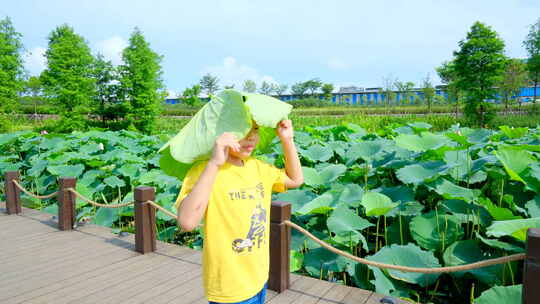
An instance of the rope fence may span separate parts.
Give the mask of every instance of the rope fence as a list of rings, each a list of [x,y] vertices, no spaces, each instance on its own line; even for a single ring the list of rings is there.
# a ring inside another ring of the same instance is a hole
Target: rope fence
[[[29,191],[26,189],[15,180],[13,180],[13,182],[15,186],[26,194],[32,197],[39,199],[46,199],[54,197],[58,195],[58,191],[52,193],[47,195],[40,195],[34,194]]]
[[[125,203],[117,204],[104,204],[98,203],[86,197],[79,193],[73,188],[67,188],[66,190],[72,193],[77,197],[86,202],[98,207],[109,208],[118,208],[125,207],[131,205],[132,205],[136,202],[133,201]]]
[[[288,288],[290,271],[289,270],[290,230],[285,227],[295,229],[328,250],[359,263],[374,267],[409,272],[429,274],[467,271],[480,268],[517,261],[525,260],[524,269],[524,287],[527,281],[536,282],[540,279],[540,229],[529,229],[528,234],[527,253],[516,254],[462,265],[430,268],[405,266],[383,263],[362,258],[336,248],[318,238],[302,227],[290,221],[291,211],[291,203],[277,202],[272,202],[271,217],[271,237],[270,251],[280,256],[271,260],[271,270],[273,265],[279,264],[277,274],[271,275],[270,280],[271,289],[276,290],[280,292]],[[135,189],[135,201],[119,204],[101,204],[90,199],[77,192],[75,188],[76,178],[61,178],[60,183],[61,189],[56,192],[42,196],[31,193],[17,182],[18,172],[6,172],[6,181],[12,181],[14,186],[30,196],[40,199],[44,199],[58,196],[59,206],[59,221],[74,219],[74,200],[71,195],[64,195],[70,193],[82,200],[97,207],[110,208],[119,208],[135,204],[135,230],[136,250],[142,253],[155,251],[156,234],[155,227],[155,209],[159,210],[178,221],[177,215],[161,206],[154,201],[155,197],[154,188],[141,186]],[[8,214],[13,213],[10,209],[20,214],[20,202],[17,197],[17,193],[5,182],[6,194],[6,203]],[[535,265],[527,266],[530,261],[534,261]],[[531,235],[535,243],[529,243]]]

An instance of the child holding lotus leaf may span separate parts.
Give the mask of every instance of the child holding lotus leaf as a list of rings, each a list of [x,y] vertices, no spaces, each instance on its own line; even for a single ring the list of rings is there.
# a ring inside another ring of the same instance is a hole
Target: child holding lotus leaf
[[[264,303],[269,271],[269,225],[271,197],[272,191],[281,192],[302,186],[303,176],[296,148],[293,141],[294,132],[291,121],[286,118],[292,107],[288,104],[268,96],[244,93],[232,90],[225,90],[216,96],[196,114],[177,136],[160,149],[163,155],[160,164],[167,173],[180,177],[187,172],[175,205],[178,213],[178,224],[184,231],[192,231],[204,218],[203,273],[203,284],[206,297],[210,303]],[[279,137],[284,152],[285,169],[279,169],[252,156],[262,138],[268,144],[269,132],[275,133]]]

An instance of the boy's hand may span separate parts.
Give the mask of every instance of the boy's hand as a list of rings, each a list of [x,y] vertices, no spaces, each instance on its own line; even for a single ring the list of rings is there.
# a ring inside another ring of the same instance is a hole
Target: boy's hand
[[[293,139],[294,134],[293,130],[292,121],[290,120],[281,120],[283,121],[279,122],[277,127],[276,132],[281,141]]]
[[[229,148],[236,152],[240,152],[240,145],[237,140],[235,135],[231,133],[226,132],[219,136],[216,140],[213,151],[210,161],[219,167],[225,163],[228,157],[229,153]]]

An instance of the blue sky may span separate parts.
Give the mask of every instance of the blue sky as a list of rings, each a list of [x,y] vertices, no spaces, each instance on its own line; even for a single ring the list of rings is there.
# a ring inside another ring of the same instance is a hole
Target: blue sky
[[[523,59],[526,55],[522,43],[531,25],[540,17],[540,1],[526,0],[426,1],[314,1],[281,1],[235,0],[225,1],[122,1],[59,1],[4,1],[0,7],[0,18],[10,16],[17,31],[23,35],[23,42],[28,53],[24,56],[29,74],[37,74],[46,66],[42,55],[47,46],[47,36],[56,26],[67,23],[86,39],[94,53],[100,52],[117,65],[121,62],[120,52],[125,46],[134,27],[139,27],[155,52],[164,56],[162,64],[165,85],[172,95],[196,83],[207,72],[219,76],[221,85],[236,84],[237,89],[245,79],[252,79],[259,83],[264,80],[290,84],[316,77],[339,86],[352,85],[364,87],[381,86],[385,77],[418,83],[429,74],[435,83],[440,83],[434,68],[452,57],[452,53],[475,21],[480,21],[492,26],[506,43],[506,55]]]

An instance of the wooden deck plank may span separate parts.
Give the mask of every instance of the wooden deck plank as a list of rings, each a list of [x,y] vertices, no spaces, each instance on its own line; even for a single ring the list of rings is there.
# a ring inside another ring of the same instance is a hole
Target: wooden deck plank
[[[329,304],[342,303],[343,299],[354,289],[350,287],[342,285],[334,284],[333,284],[332,288],[322,297],[315,303],[320,304]]]
[[[343,299],[342,303],[345,304],[367,304],[373,292],[371,291],[354,288],[354,289],[350,291],[348,295]]]

